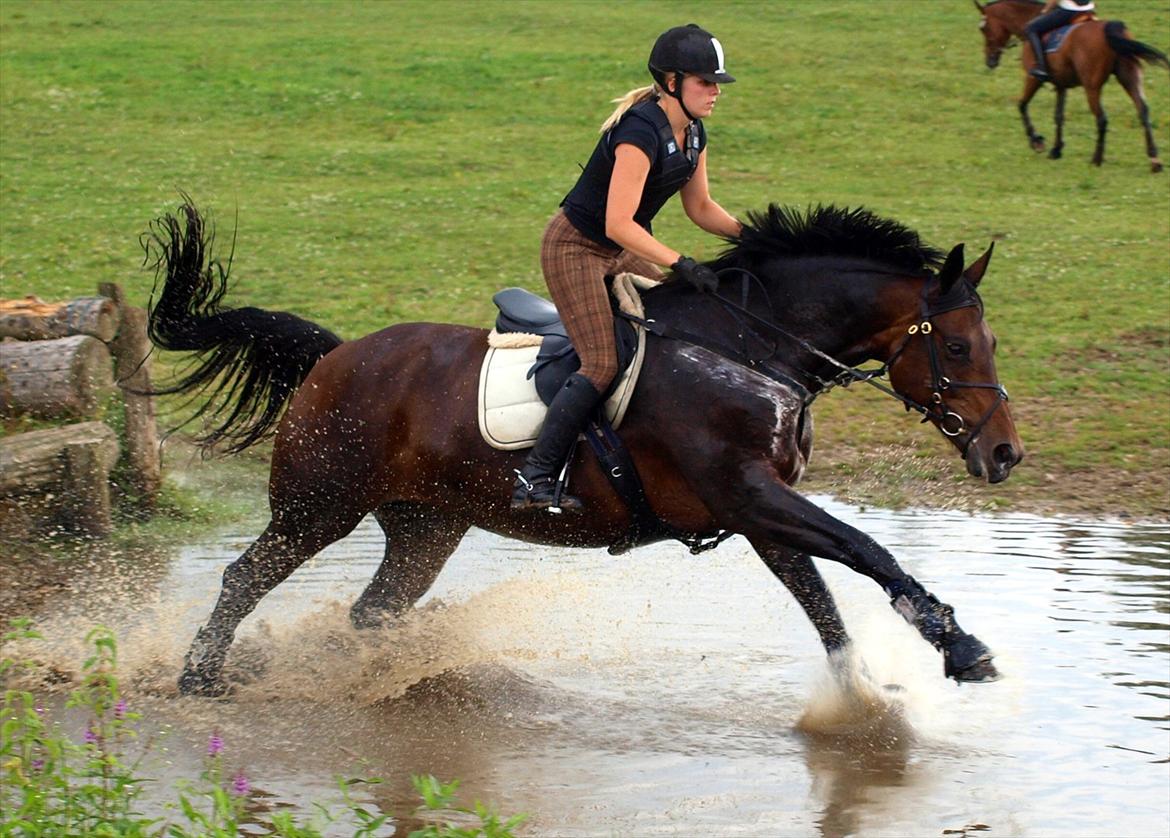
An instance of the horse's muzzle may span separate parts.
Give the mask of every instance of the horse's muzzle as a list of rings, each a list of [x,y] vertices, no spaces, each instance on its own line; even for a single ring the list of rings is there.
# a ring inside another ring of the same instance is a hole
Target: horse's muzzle
[[[1022,460],[1023,453],[1010,443],[1001,443],[992,449],[990,456],[985,456],[982,451],[973,446],[966,459],[967,468],[970,475],[976,477],[985,477],[989,484],[994,484],[1005,481],[1010,475],[1012,468]]]
[[[986,65],[989,69],[993,69],[997,68],[1000,62],[1000,54],[988,55],[985,60]]]

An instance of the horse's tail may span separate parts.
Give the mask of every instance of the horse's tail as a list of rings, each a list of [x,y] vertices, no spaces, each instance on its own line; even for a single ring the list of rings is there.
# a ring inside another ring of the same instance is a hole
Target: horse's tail
[[[1108,44],[1118,55],[1134,57],[1154,65],[1160,65],[1170,69],[1170,58],[1164,53],[1148,45],[1130,38],[1123,22],[1116,20],[1106,22],[1105,29],[1105,36]]]
[[[251,307],[235,309],[219,306],[227,288],[232,255],[225,264],[210,256],[214,233],[185,194],[177,217],[167,213],[154,221],[140,239],[146,254],[145,265],[155,268],[155,292],[162,291],[149,307],[148,335],[158,349],[196,353],[191,362],[170,385],[152,389],[151,395],[181,393],[206,394],[207,400],[188,421],[205,416],[210,427],[196,438],[206,452],[219,442],[227,442],[226,451],[234,454],[270,435],[287,401],[320,358],[342,343],[341,339],[322,327],[288,313],[267,311]]]

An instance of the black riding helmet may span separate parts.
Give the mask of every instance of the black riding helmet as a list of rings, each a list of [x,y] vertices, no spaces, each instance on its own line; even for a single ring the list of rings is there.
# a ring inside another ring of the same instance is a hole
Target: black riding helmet
[[[683,102],[681,92],[683,76],[687,74],[695,75],[707,81],[721,84],[734,82],[735,78],[726,72],[722,45],[712,34],[692,22],[685,26],[674,27],[661,34],[653,46],[648,63],[648,68],[652,76],[662,89],[678,100],[688,118],[694,120]],[[675,91],[670,91],[666,79],[672,71],[675,78]]]

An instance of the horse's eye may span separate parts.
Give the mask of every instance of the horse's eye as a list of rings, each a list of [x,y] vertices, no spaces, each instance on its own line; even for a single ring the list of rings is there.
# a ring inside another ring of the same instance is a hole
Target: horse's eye
[[[953,356],[959,357],[967,354],[967,347],[965,343],[957,341],[946,341],[946,347],[949,353]]]

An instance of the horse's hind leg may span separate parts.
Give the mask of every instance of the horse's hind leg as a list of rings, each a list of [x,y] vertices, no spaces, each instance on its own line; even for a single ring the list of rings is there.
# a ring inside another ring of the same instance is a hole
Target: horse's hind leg
[[[1129,95],[1135,106],[1144,132],[1147,155],[1150,161],[1152,173],[1162,172],[1163,165],[1158,156],[1158,152],[1151,125],[1148,104],[1144,96],[1142,74],[1140,66],[1137,60],[1119,60],[1115,73],[1119,81]]]
[[[414,503],[401,502],[385,504],[374,513],[386,536],[385,556],[373,579],[351,608],[351,621],[356,628],[369,628],[381,624],[387,616],[395,616],[410,608],[431,586],[469,528],[468,524],[437,508]]]
[[[222,668],[239,623],[252,611],[263,597],[318,551],[351,532],[362,516],[356,512],[338,513],[325,518],[327,524],[315,528],[282,526],[274,519],[245,553],[225,570],[220,595],[208,622],[198,631],[186,656],[179,684],[180,693],[210,696],[222,695],[228,687],[222,678]]]

